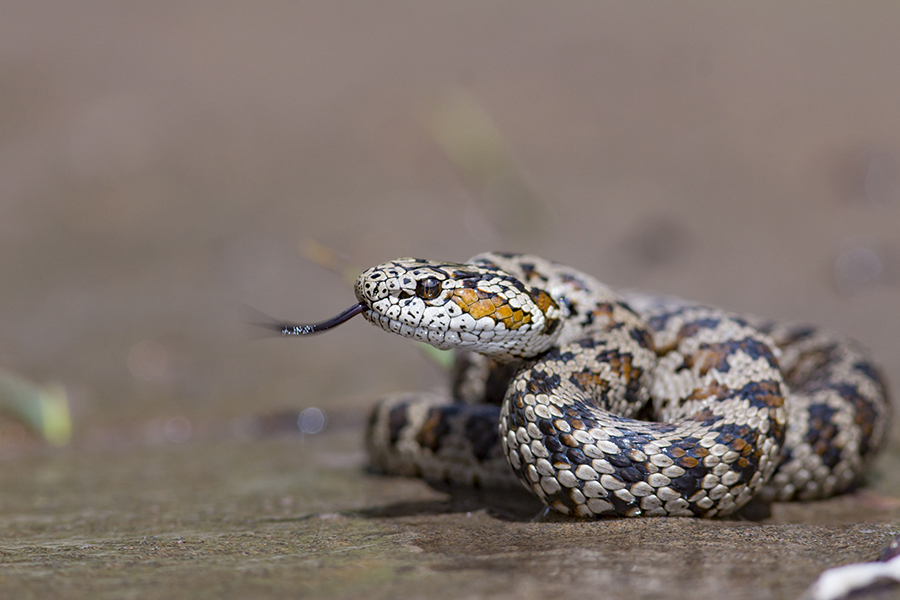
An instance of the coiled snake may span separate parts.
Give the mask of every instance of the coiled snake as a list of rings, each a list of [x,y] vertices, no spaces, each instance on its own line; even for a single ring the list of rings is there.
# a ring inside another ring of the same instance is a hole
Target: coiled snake
[[[372,412],[365,441],[373,466],[387,473],[417,476],[433,481],[489,487],[524,485],[549,507],[573,516],[714,516],[732,513],[757,495],[767,500],[814,499],[841,493],[855,484],[884,440],[891,414],[882,376],[866,354],[851,340],[804,327],[779,325],[680,300],[636,294],[618,294],[585,273],[534,256],[486,253],[460,264],[404,258],[362,272],[354,288],[358,303],[332,320],[313,325],[276,324],[284,335],[315,333],[333,327],[358,314],[383,329],[442,348],[459,350],[451,393],[406,393],[383,399]]]

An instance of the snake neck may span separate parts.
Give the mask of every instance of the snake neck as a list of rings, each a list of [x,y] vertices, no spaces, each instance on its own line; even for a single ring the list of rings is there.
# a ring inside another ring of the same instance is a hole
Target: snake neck
[[[595,278],[576,269],[534,255],[499,253],[491,252],[475,256],[469,261],[474,264],[503,271],[528,286],[545,291],[559,307],[563,318],[554,345],[561,346],[578,340],[587,334],[629,327],[642,331],[645,337],[649,335],[646,323],[616,292]]]

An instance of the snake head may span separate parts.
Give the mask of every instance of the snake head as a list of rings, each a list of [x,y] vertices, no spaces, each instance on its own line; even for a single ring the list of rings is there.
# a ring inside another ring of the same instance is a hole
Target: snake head
[[[401,258],[366,270],[359,277],[355,286],[356,297],[367,309],[362,312],[365,319],[387,331],[428,343],[440,349],[458,348],[496,357],[522,358],[536,355],[555,344],[562,314],[559,305],[547,292],[527,285],[504,271],[490,266],[436,262],[411,258]]]

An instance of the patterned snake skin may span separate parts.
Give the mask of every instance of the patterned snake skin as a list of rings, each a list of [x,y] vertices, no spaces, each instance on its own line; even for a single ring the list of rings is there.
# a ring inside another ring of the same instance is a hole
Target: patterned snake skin
[[[852,341],[807,328],[778,325],[671,298],[616,293],[587,274],[534,256],[488,253],[459,264],[400,258],[365,271],[356,283],[357,304],[334,324],[358,313],[380,328],[442,348],[459,349],[452,392],[400,394],[380,401],[371,415],[365,441],[373,466],[383,472],[422,477],[430,481],[491,487],[523,485],[554,510],[579,517],[622,516],[711,516],[731,514],[755,496],[768,500],[814,499],[843,492],[856,483],[885,438],[891,412],[882,377],[865,353]],[[297,326],[283,333],[307,333],[317,326]]]

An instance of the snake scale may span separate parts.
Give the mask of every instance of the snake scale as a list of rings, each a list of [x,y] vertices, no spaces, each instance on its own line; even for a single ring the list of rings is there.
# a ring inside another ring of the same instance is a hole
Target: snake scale
[[[365,441],[372,465],[385,473],[423,477],[428,481],[489,487],[525,486],[551,509],[577,517],[628,516],[714,516],[731,514],[756,496],[767,501],[824,498],[852,488],[884,441],[891,413],[883,377],[865,352],[852,340],[810,328],[772,323],[673,298],[616,292],[580,271],[531,255],[484,253],[463,264],[403,258],[363,271],[354,287],[358,303],[334,319],[314,325],[277,324],[284,335],[315,333],[335,326],[358,314],[387,331],[457,352],[452,391],[398,394],[381,400],[371,414]]]

